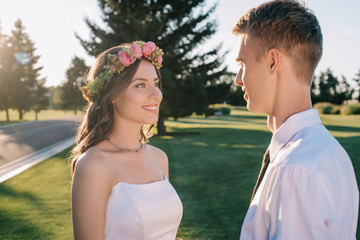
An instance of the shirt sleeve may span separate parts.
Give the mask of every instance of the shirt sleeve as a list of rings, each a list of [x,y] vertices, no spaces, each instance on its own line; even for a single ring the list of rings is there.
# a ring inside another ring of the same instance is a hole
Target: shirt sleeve
[[[310,170],[297,166],[283,166],[277,171],[270,180],[270,187],[267,195],[265,209],[265,222],[269,230],[269,239],[274,240],[301,239],[332,240],[334,236],[331,231],[335,213],[336,214],[332,196],[331,195],[331,184],[326,184],[327,181],[326,176],[312,172]]]

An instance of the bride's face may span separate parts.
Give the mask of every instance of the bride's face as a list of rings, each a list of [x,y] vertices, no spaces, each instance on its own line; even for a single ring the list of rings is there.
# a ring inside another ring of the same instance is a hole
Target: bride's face
[[[119,95],[113,102],[114,103],[115,117],[121,118],[136,122],[142,124],[154,124],[158,121],[159,106],[162,99],[162,95],[161,91],[159,87],[160,81],[154,66],[153,64],[146,60],[141,60],[138,69],[133,78],[129,86],[123,91]]]

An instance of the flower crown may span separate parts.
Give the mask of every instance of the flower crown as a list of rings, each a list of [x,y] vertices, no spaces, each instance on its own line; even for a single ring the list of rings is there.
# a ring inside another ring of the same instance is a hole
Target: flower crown
[[[161,68],[163,52],[160,48],[156,46],[154,42],[149,41],[145,43],[144,41],[135,41],[130,44],[121,48],[117,55],[113,54],[108,54],[107,61],[107,65],[104,66],[104,71],[99,74],[93,81],[89,82],[82,88],[83,96],[87,101],[91,101],[100,91],[104,87],[105,83],[111,80],[115,74],[119,74],[127,67],[134,63],[137,59],[141,59],[143,57],[147,58],[157,69]]]

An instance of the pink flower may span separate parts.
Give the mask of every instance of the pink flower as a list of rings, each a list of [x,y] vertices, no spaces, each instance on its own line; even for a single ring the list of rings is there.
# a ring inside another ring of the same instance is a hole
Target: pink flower
[[[113,73],[115,73],[117,70],[115,65],[113,65],[110,67],[110,71]]]
[[[149,41],[144,45],[146,45],[150,46],[152,51],[155,51],[156,49],[156,44],[154,42],[150,41]]]
[[[163,57],[158,57],[157,60],[159,64],[162,64],[163,59],[161,58]]]
[[[125,66],[128,66],[132,64],[133,63],[132,59],[129,54],[125,51],[121,51],[121,49],[118,54],[118,58],[121,64]]]
[[[150,41],[146,43],[142,46],[143,53],[145,56],[149,56],[152,52],[156,50],[156,47],[155,43],[154,43]]]
[[[143,54],[142,55],[142,51],[140,47],[137,43],[132,43],[130,47],[130,50],[137,59],[140,59],[141,58]]]

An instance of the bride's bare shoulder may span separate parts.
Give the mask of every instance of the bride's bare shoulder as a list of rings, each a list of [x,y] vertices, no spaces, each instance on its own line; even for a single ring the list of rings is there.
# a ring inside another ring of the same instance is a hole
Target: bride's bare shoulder
[[[100,178],[105,177],[109,177],[110,174],[111,176],[112,169],[106,161],[107,155],[95,148],[90,148],[78,158],[75,169],[75,175],[80,174],[86,176],[91,176]]]
[[[146,143],[146,148],[148,148],[151,153],[152,157],[153,156],[160,166],[165,174],[169,177],[168,174],[168,158],[165,152],[158,148],[154,146],[147,144]]]
[[[167,163],[168,159],[166,153],[162,150],[156,147],[149,144],[146,144],[146,146],[151,152],[154,157],[159,161],[164,162],[162,163]]]

